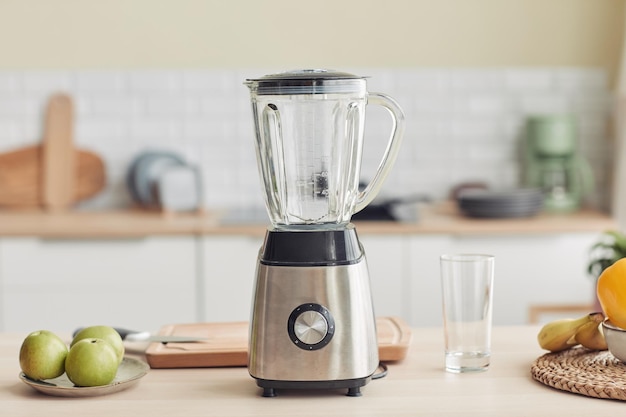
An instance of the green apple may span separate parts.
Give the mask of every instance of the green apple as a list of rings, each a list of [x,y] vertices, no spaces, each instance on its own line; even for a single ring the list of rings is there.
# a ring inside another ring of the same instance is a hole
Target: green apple
[[[80,340],[91,338],[96,338],[104,340],[112,345],[116,352],[118,360],[118,364],[122,362],[125,350],[123,340],[117,331],[113,327],[102,325],[96,325],[83,328],[75,335],[70,345],[70,348]]]
[[[19,354],[19,360],[20,366],[24,374],[30,378],[36,380],[41,380],[55,378],[63,374],[68,348],[65,342],[55,334],[46,330],[40,330],[31,333],[25,338],[21,346]]]
[[[93,338],[87,338],[79,341],[70,347],[65,363],[65,371],[69,380],[77,386],[88,387],[106,385],[111,383],[115,379],[119,364],[116,352],[112,345],[103,339]]]

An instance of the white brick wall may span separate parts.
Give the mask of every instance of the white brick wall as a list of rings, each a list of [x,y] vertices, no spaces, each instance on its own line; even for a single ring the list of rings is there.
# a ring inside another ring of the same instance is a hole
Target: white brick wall
[[[130,203],[124,180],[129,162],[139,152],[148,148],[174,150],[203,169],[207,206],[212,207],[262,206],[253,145],[253,129],[247,88],[242,84],[245,78],[261,76],[281,69],[197,70],[163,70],[0,71],[0,152],[41,141],[44,104],[51,93],[63,91],[74,95],[76,108],[75,135],[76,146],[98,152],[107,161],[108,187],[101,195],[80,205],[85,208],[123,207]],[[610,168],[611,142],[607,136],[612,100],[604,70],[583,68],[514,68],[480,69],[413,68],[399,69],[377,68],[341,68],[360,75],[369,75],[369,90],[386,93],[394,97],[405,110],[407,127],[402,152],[383,191],[385,195],[427,194],[434,198],[443,198],[456,183],[471,180],[484,181],[495,187],[515,186],[519,183],[520,167],[519,146],[523,137],[525,116],[534,113],[572,112],[578,117],[581,148],[594,167],[598,188],[591,200],[606,205]],[[368,112],[363,177],[371,178],[387,140],[389,121],[384,111],[372,107]]]

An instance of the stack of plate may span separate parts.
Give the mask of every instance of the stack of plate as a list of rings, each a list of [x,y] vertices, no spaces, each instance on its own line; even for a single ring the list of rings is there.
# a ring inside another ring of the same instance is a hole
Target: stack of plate
[[[134,158],[128,170],[126,179],[128,188],[132,198],[139,206],[154,209],[162,209],[170,211],[192,211],[198,209],[202,203],[202,192],[199,169],[186,163],[182,157],[169,151],[145,151]]]
[[[521,189],[503,190],[497,191],[485,189],[467,189],[460,192],[457,198],[457,202],[461,212],[470,217],[491,218],[504,218],[527,217],[533,216],[540,211],[543,206],[544,197],[543,193],[540,189],[530,188]]]

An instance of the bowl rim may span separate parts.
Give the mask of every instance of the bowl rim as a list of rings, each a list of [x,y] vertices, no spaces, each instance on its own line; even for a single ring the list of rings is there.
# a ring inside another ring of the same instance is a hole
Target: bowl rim
[[[602,322],[602,324],[603,328],[620,332],[626,332],[626,329],[625,329],[618,327],[611,322],[609,318],[605,318]]]

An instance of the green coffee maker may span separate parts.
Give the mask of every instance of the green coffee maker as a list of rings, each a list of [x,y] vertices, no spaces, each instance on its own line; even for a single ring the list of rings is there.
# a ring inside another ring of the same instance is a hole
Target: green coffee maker
[[[577,131],[576,120],[573,115],[565,114],[561,115],[539,115],[528,117],[526,124],[526,140],[524,148],[525,186],[541,188],[545,192],[544,209],[553,212],[567,212],[574,211],[580,208],[584,196],[593,189],[593,174],[589,163],[580,155],[577,144]]]

